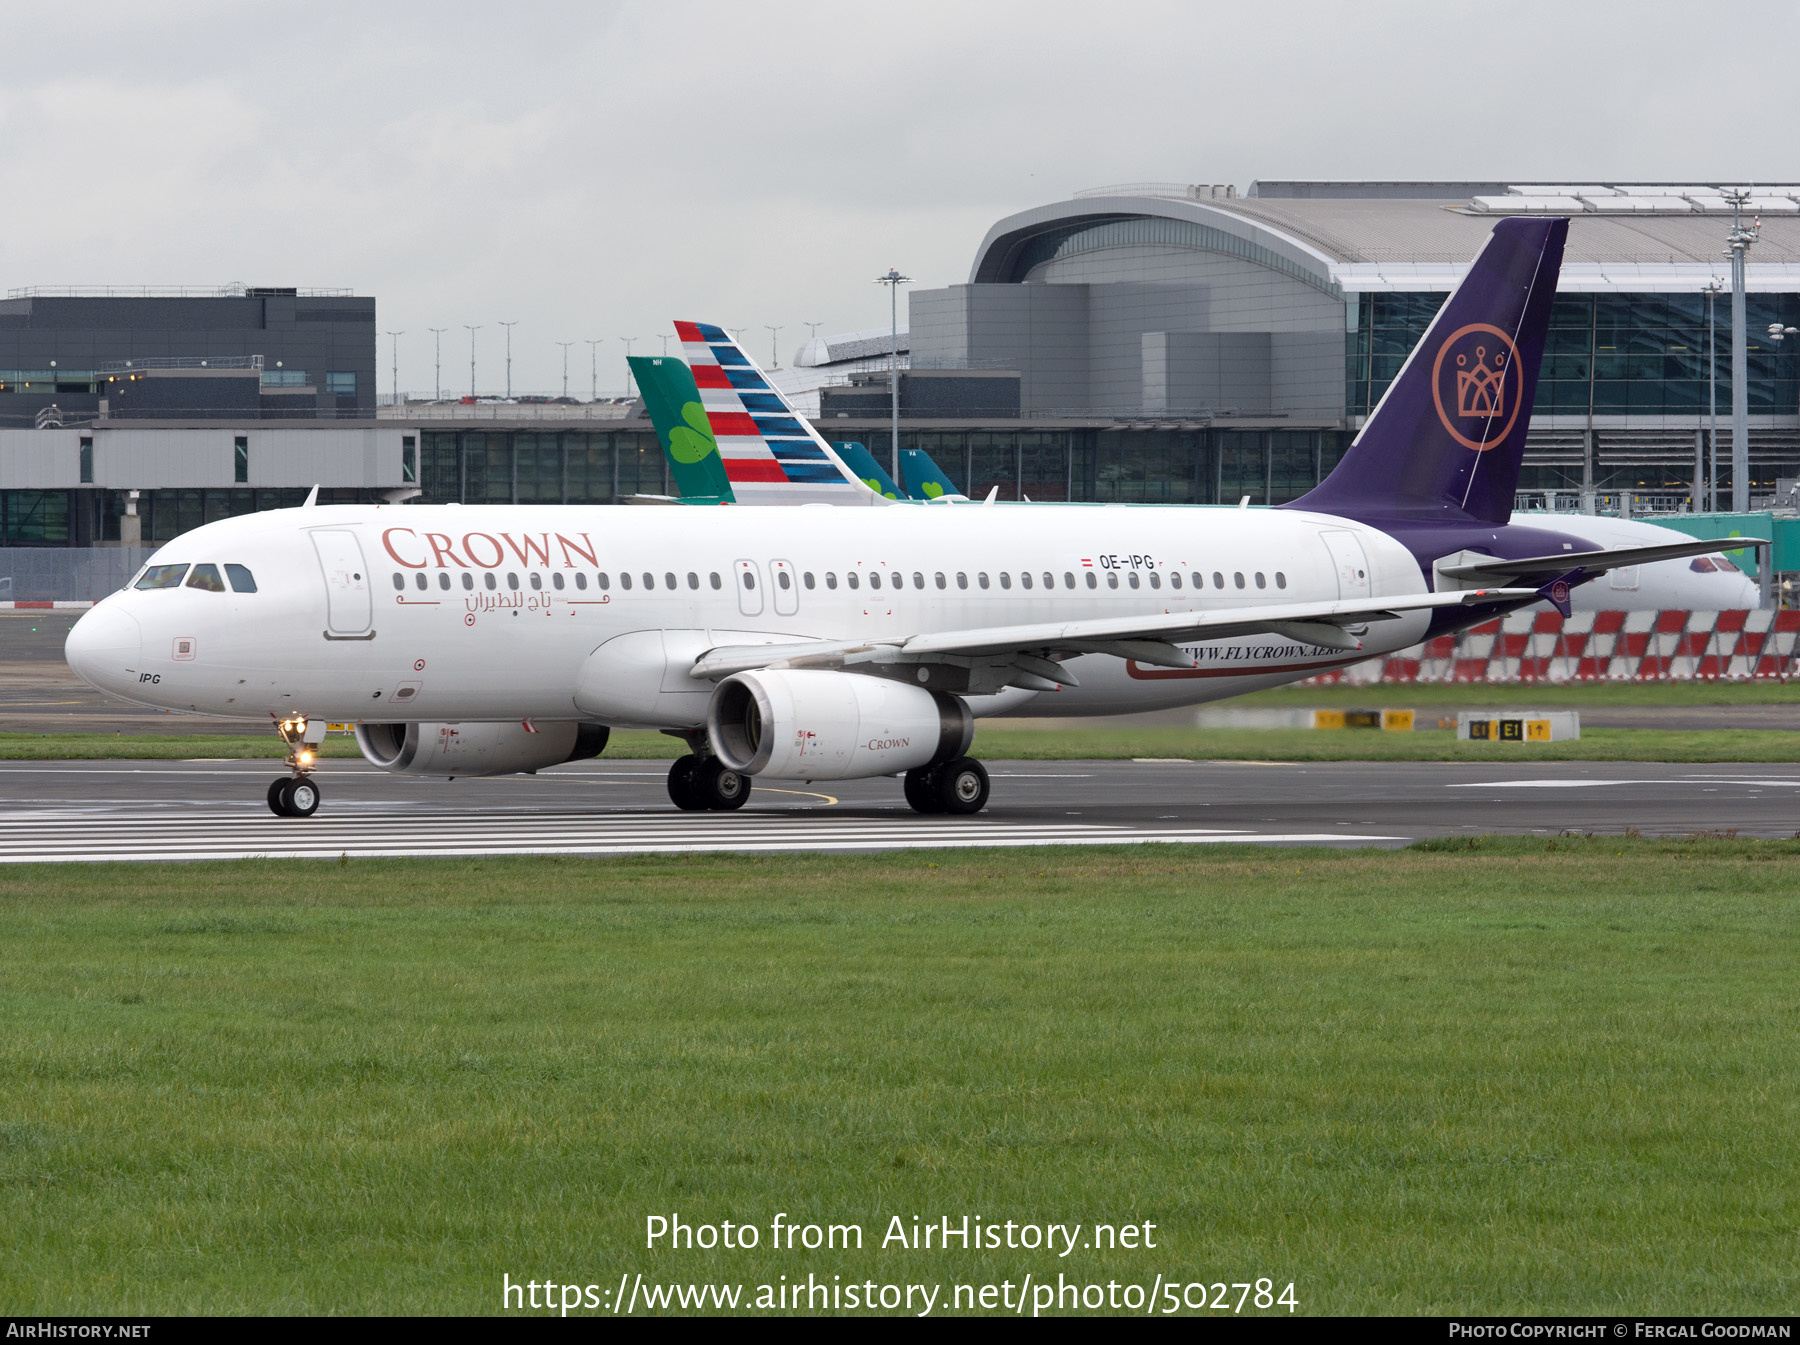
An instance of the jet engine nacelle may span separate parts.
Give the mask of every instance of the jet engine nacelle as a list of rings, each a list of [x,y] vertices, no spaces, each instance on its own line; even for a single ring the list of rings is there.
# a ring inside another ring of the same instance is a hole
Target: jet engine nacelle
[[[973,716],[965,703],[955,696],[869,675],[817,670],[759,670],[736,674],[719,683],[709,703],[706,726],[713,752],[732,770],[759,777],[802,780],[854,779],[894,773],[963,755],[973,739]]]
[[[526,772],[599,755],[608,741],[609,731],[605,726],[569,721],[534,723],[530,730],[520,721],[501,723],[362,723],[354,733],[364,759],[387,772],[402,775],[442,777],[499,775]]]

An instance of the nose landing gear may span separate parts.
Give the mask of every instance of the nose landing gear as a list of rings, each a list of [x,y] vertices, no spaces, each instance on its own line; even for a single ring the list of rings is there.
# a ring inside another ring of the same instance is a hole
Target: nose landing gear
[[[316,764],[316,748],[322,740],[326,725],[321,721],[309,721],[305,716],[291,716],[277,722],[276,731],[288,748],[286,763],[293,775],[278,778],[270,784],[267,793],[268,806],[275,815],[283,817],[309,817],[316,813],[322,797],[318,784],[310,778]]]

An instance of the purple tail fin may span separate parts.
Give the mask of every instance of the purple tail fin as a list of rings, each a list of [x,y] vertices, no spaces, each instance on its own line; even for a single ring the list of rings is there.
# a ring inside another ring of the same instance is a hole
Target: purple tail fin
[[[1340,462],[1323,483],[1289,507],[1365,519],[1436,519],[1504,524],[1510,517],[1568,226],[1566,218],[1501,220]]]

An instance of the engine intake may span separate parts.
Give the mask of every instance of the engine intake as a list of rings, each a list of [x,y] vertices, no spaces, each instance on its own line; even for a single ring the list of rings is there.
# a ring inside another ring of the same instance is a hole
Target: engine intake
[[[724,679],[715,690],[708,707],[707,732],[714,753],[732,770],[759,777],[806,780],[853,779],[895,773],[964,755],[974,735],[973,716],[965,703],[955,696],[873,676],[830,671],[784,669],[743,672]]]
[[[400,775],[441,777],[498,775],[527,772],[599,755],[606,745],[611,731],[603,725],[563,721],[534,724],[535,731],[527,730],[521,721],[502,723],[359,723],[355,738],[365,760],[387,772]]]

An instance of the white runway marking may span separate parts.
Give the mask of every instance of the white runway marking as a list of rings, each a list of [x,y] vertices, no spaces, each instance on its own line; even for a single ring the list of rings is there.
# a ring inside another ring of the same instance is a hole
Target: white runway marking
[[[1443,787],[1454,789],[1568,789],[1650,785],[1737,785],[1758,788],[1766,786],[1800,788],[1800,778],[1720,776],[1706,775],[1664,779],[1649,778],[1627,779],[1552,779],[1479,782],[1453,782]]]
[[[1013,822],[988,819],[871,818],[788,812],[725,815],[633,813],[409,813],[284,820],[271,817],[190,817],[138,810],[109,812],[100,827],[92,810],[40,808],[0,820],[0,863],[190,860],[266,857],[465,857],[522,854],[619,855],[656,853],[879,850],[1093,844],[1196,843],[1282,844],[1405,841],[1407,837],[1173,828],[1140,828],[1074,823]]]

